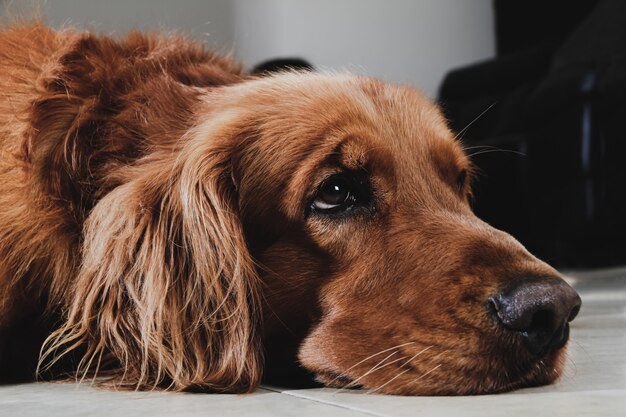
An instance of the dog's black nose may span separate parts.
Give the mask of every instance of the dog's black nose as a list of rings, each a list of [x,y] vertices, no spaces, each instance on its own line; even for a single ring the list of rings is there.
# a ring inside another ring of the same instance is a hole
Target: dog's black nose
[[[542,277],[530,277],[522,280],[495,296],[489,298],[489,306],[499,321],[505,328],[519,332],[525,340],[526,345],[530,352],[537,356],[542,356],[555,349],[562,347],[567,342],[569,335],[569,327],[568,323],[574,319],[580,310],[581,300],[576,291],[564,281],[556,278]]]

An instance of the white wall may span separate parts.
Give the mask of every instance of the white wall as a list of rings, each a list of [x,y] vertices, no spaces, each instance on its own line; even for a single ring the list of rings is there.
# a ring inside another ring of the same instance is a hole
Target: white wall
[[[418,85],[431,96],[435,94],[443,76],[448,69],[492,57],[495,52],[491,0],[391,0],[383,1],[353,0],[322,0],[310,1],[276,0],[250,1],[234,1],[236,21],[235,32],[236,51],[245,62],[253,63],[270,56],[302,55],[318,66],[326,68],[345,68],[392,81]]]
[[[131,29],[158,30],[177,30],[194,36],[221,50],[230,51],[233,45],[234,33],[234,19],[232,15],[233,7],[229,0],[3,0],[8,6],[8,13],[20,12],[25,13],[33,9],[32,5],[37,4],[48,23],[56,27],[66,24],[96,30],[103,33],[115,33],[122,34]]]
[[[212,46],[227,51],[234,48],[235,53],[248,67],[265,59],[282,56],[301,56],[311,61],[315,66],[330,69],[344,69],[367,74],[395,82],[410,83],[421,87],[427,94],[434,96],[443,76],[448,69],[492,57],[494,50],[492,0],[222,0],[47,0],[43,6],[49,21],[55,26],[67,22],[81,26],[90,25],[103,32],[122,32],[134,27],[179,29],[206,40]],[[15,0],[9,3],[25,3]]]

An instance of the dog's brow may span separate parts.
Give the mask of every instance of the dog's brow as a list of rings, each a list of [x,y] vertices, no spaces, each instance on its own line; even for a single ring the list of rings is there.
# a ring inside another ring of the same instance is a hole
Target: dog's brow
[[[341,157],[340,161],[342,165],[349,169],[358,169],[364,167],[368,157],[368,153],[369,149],[363,146],[358,139],[350,138],[345,138],[339,145],[337,151]]]

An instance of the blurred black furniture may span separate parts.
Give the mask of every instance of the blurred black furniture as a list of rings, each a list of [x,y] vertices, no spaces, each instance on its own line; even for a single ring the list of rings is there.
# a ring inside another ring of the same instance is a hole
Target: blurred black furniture
[[[304,59],[295,57],[291,57],[287,58],[277,58],[261,62],[253,67],[250,74],[257,75],[266,75],[278,72],[294,70],[301,71],[314,71],[313,65]]]
[[[587,267],[626,264],[626,0],[578,1],[495,0],[498,57],[493,60],[453,71],[447,75],[440,89],[440,101],[454,130],[462,132],[463,141],[481,171],[477,184],[475,209],[478,215],[495,226],[510,232],[540,257],[560,267]]]

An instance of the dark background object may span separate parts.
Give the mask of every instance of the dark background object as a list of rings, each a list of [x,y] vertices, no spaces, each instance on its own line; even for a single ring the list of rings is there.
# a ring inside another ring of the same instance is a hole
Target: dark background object
[[[593,9],[599,0],[553,0],[549,1],[541,0],[495,0],[494,5],[494,11],[496,35],[496,46],[498,57],[549,41],[563,41],[572,31]]]
[[[294,70],[307,71],[313,71],[314,69],[313,65],[301,58],[277,58],[268,60],[255,65],[251,72],[252,74],[257,75],[269,74],[282,71]]]
[[[463,132],[462,139],[481,172],[477,186],[475,210],[479,216],[495,226],[511,233],[537,255],[559,267],[592,267],[626,264],[626,161],[626,143],[624,123],[626,119],[626,0],[574,1],[555,1],[551,2],[495,0],[495,8],[498,57],[493,60],[449,72],[440,89],[440,101],[453,129]]]

